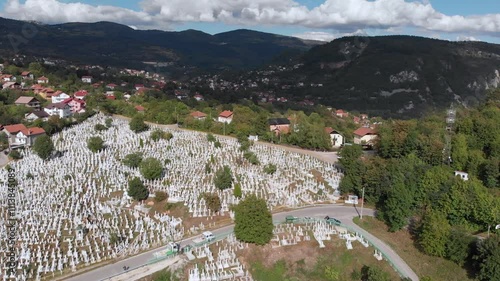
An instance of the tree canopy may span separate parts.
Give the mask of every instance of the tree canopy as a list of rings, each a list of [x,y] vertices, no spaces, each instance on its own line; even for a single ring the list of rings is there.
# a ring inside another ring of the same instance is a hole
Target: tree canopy
[[[242,241],[262,245],[267,244],[273,236],[273,224],[271,212],[269,210],[264,199],[260,199],[252,194],[244,199],[234,208],[235,214],[235,226],[234,230],[236,238]]]
[[[46,160],[51,156],[55,148],[52,139],[47,135],[43,135],[38,137],[37,137],[34,144],[32,148],[34,151],[41,159]]]
[[[158,179],[162,177],[163,175],[163,169],[164,169],[162,164],[158,159],[151,157],[144,159],[139,165],[139,169],[144,178],[149,180]]]

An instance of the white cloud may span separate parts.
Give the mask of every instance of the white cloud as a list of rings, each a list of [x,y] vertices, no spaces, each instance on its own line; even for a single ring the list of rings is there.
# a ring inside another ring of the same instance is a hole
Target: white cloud
[[[480,41],[480,40],[472,36],[467,36],[459,35],[461,36],[457,36],[456,41]]]
[[[311,9],[293,0],[144,0],[140,3],[141,11],[133,11],[128,9],[110,6],[95,6],[79,3],[62,3],[56,0],[26,0],[24,4],[19,0],[8,0],[1,15],[7,17],[26,20],[36,20],[50,23],[74,21],[91,22],[106,20],[122,23],[139,27],[152,26],[164,29],[173,23],[182,22],[222,22],[231,24],[258,25],[295,25],[315,29],[339,30],[337,32],[350,32],[360,29],[368,29],[391,30],[408,27],[433,32],[464,33],[474,32],[496,36],[500,36],[500,14],[494,14],[470,16],[445,15],[434,9],[428,0],[415,1],[395,0],[326,0],[316,7]]]
[[[138,12],[123,8],[112,6],[95,6],[79,3],[62,3],[56,0],[26,0],[24,4],[17,0],[8,0],[5,5],[3,10],[0,14],[1,16],[11,18],[22,20],[33,20],[48,23],[81,22],[86,22],[109,21],[132,25],[134,24],[147,25],[152,22],[152,17],[148,14],[144,12]]]

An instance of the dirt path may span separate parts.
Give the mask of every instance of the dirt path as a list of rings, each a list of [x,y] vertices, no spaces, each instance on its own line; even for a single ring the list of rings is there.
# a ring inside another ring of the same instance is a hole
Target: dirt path
[[[4,153],[4,151],[0,151],[0,167],[6,166],[9,161],[8,157]]]
[[[328,163],[337,163],[337,152],[329,152],[315,151],[301,148],[297,147],[293,147],[286,145],[275,144],[261,141],[257,141],[258,144],[267,146],[274,147],[288,151],[307,155],[311,156]],[[172,124],[166,125],[149,122],[144,122],[147,124],[157,126],[161,128],[177,130],[195,131],[178,127],[177,124]],[[119,115],[113,115],[113,117],[123,120],[130,120],[131,118],[125,116]],[[235,137],[213,134],[222,138],[233,139]],[[202,131],[196,131],[196,132],[207,133]]]

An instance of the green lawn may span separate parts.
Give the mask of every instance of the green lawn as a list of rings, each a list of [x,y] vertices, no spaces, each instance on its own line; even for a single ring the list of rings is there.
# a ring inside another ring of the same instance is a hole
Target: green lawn
[[[443,258],[428,256],[419,251],[415,246],[411,236],[407,231],[403,230],[392,233],[388,231],[388,227],[382,222],[372,217],[364,217],[361,222],[358,218],[354,218],[354,222],[390,246],[417,274],[420,278],[429,276],[431,281],[460,281],[475,280],[468,277],[465,269],[459,266],[454,263]]]

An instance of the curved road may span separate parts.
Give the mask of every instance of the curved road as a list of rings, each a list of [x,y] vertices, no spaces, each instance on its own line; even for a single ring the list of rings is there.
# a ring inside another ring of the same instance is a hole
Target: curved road
[[[403,274],[415,281],[419,280],[415,273],[392,249],[379,239],[365,231],[353,223],[352,219],[359,216],[356,209],[350,206],[336,205],[325,205],[293,210],[291,211],[273,214],[273,221],[284,221],[287,216],[323,218],[327,215],[339,219],[345,225],[361,234],[365,237],[379,249],[387,255],[397,267],[401,270]],[[112,276],[123,273],[123,266],[129,266],[133,268],[148,263],[149,260],[155,258],[154,253],[166,249],[166,247],[161,247],[117,262],[113,264],[100,267],[90,271],[74,277],[65,280],[72,281],[106,280]],[[224,234],[233,230],[234,224],[211,231],[216,235]],[[191,243],[197,236],[180,241],[182,247]],[[374,211],[369,209],[364,209],[364,214],[370,216],[374,216]]]

